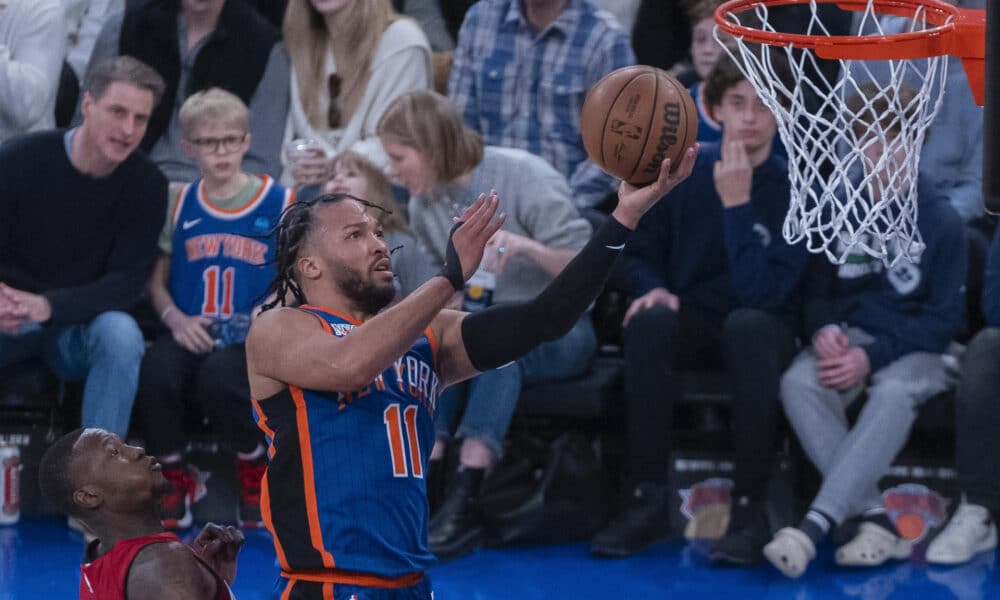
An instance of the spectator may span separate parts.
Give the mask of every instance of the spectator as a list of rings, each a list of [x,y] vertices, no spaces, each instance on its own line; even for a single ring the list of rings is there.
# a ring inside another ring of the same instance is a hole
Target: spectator
[[[288,110],[288,59],[275,28],[241,0],[152,0],[129,8],[107,19],[95,45],[92,61],[121,54],[134,56],[154,67],[167,82],[164,100],[153,115],[141,146],[170,181],[176,183],[173,190],[198,178],[199,172],[195,160],[183,152],[178,110],[188,96],[211,87],[220,87],[235,94],[249,106],[251,148],[244,161],[247,171],[277,177],[281,173],[280,152],[283,129],[281,122]]]
[[[716,561],[742,564],[751,563],[770,533],[762,510],[774,454],[779,382],[783,368],[794,355],[795,345],[791,297],[805,262],[803,247],[787,245],[781,236],[790,191],[785,160],[771,151],[777,122],[734,63],[728,59],[721,61],[705,83],[707,102],[725,127],[722,142],[701,145],[693,175],[653,209],[641,223],[625,253],[624,271],[634,300],[625,315],[624,350],[625,359],[624,392],[627,497],[610,524],[593,538],[590,551],[597,556],[620,557],[638,553],[666,534],[668,498],[666,479],[670,459],[672,415],[679,393],[676,371],[726,369],[732,378],[734,443],[737,457],[730,535],[712,556]]]
[[[609,14],[596,8],[590,0],[483,0],[469,10],[460,32],[449,83],[449,96],[462,113],[468,125],[479,132],[487,145],[518,148],[541,156],[569,180],[573,202],[580,208],[597,208],[615,188],[615,180],[589,159],[583,146],[580,128],[580,112],[587,93],[596,82],[609,72],[636,63],[627,34],[619,29]]]
[[[478,190],[493,188],[502,196],[507,220],[488,245],[488,252],[497,257],[494,302],[519,303],[530,299],[555,278],[587,240],[591,226],[574,210],[565,178],[538,157],[519,150],[484,146],[478,134],[463,123],[461,115],[444,97],[432,92],[413,92],[398,99],[384,114],[377,129],[390,160],[390,173],[410,191],[410,221],[417,238],[426,244],[440,268],[445,263],[452,218],[476,200]],[[462,440],[458,466],[441,507],[430,523],[428,537],[431,551],[440,558],[450,558],[472,551],[482,540],[483,529],[474,506],[483,477],[503,452],[503,441],[524,383],[577,376],[588,369],[597,341],[588,315],[583,315],[567,335],[538,347],[508,367],[481,374],[467,384],[465,411],[456,434]],[[450,402],[440,399],[436,419],[438,438],[429,471],[441,471],[448,426],[457,411],[454,394]]]
[[[926,245],[918,263],[903,261],[889,269],[859,248],[839,248],[848,253],[845,263],[836,267],[819,258],[808,276],[805,322],[812,345],[798,355],[781,380],[781,396],[785,412],[809,458],[823,475],[823,484],[798,528],[782,528],[764,549],[765,557],[788,577],[799,577],[815,556],[815,543],[850,516],[862,517],[856,537],[836,551],[838,565],[871,566],[910,556],[911,542],[901,536],[885,512],[877,486],[906,440],[920,404],[947,389],[952,385],[941,355],[962,326],[967,246],[961,221],[956,213],[920,181],[918,226]],[[865,171],[873,176],[872,193],[877,194],[891,179],[904,179],[916,174],[894,172],[892,164],[901,164],[901,149],[893,145],[901,117],[890,112],[892,106],[911,106],[913,90],[903,86],[897,99],[869,82],[848,103],[849,111],[862,116],[852,126],[865,147]],[[867,399],[854,427],[849,429],[845,408],[866,392]],[[876,125],[887,132],[887,140],[863,140],[863,133]],[[871,102],[871,110],[861,111],[864,102]]]
[[[53,128],[55,121],[55,103],[66,45],[66,26],[63,8],[59,0],[5,0],[0,6],[0,143],[24,133]]]
[[[921,150],[920,162],[922,175],[937,195],[946,198],[967,223],[984,215],[982,195],[983,139],[983,127],[984,109],[975,105],[960,57],[949,57],[942,101],[938,113],[925,132],[926,141]],[[867,35],[905,33],[913,28],[913,19],[883,14],[877,22],[863,20],[860,13],[855,13],[854,30]],[[889,63],[884,61],[864,61],[856,64],[853,74],[862,82],[873,78],[878,81],[888,82],[892,74]],[[919,69],[907,70],[904,74],[911,85],[918,86],[921,82],[915,77]],[[963,8],[983,4],[975,0],[968,0],[956,3]],[[990,240],[987,236],[982,245],[987,246]],[[931,94],[939,93],[936,85]]]
[[[200,406],[228,447],[236,452],[238,478],[241,488],[239,518],[244,527],[261,527],[260,482],[266,463],[263,438],[252,417],[246,369],[245,340],[252,314],[274,276],[269,233],[295,196],[265,175],[256,176],[242,171],[242,159],[251,146],[248,109],[238,97],[217,87],[191,95],[180,109],[179,118],[183,135],[182,148],[197,161],[203,177],[184,187],[171,204],[159,244],[161,252],[149,284],[149,298],[167,331],[155,340],[143,360],[136,404],[136,421],[142,425],[148,450],[162,460],[164,476],[174,484],[174,491],[163,496],[161,515],[165,528],[189,528],[192,518],[190,505],[204,496],[205,489],[195,468],[183,459],[186,446],[184,409],[190,402]]]
[[[977,334],[968,345],[962,364],[962,372],[955,399],[956,411],[955,438],[957,465],[962,497],[961,501],[947,525],[932,541],[925,555],[929,563],[953,565],[967,562],[979,553],[993,550],[997,545],[997,530],[992,512],[1000,509],[1000,488],[996,477],[1000,452],[995,447],[1000,429],[1000,411],[996,411],[996,390],[1000,388],[1000,365],[996,360],[1000,352],[1000,230],[991,243],[985,278],[983,302],[988,327]]]
[[[124,10],[126,0],[62,0],[65,8],[67,27],[67,48],[66,59],[78,81],[82,81],[85,75],[85,71],[90,60],[98,36],[106,21],[115,13]]]
[[[318,145],[307,156],[297,157],[286,166],[284,180],[301,185],[324,182],[330,175],[331,159],[342,151],[350,149],[384,167],[386,160],[375,131],[380,117],[395,98],[411,90],[430,88],[432,82],[431,55],[426,36],[412,20],[398,17],[387,0],[355,0],[322,3],[317,0],[290,0],[283,34],[288,42],[293,70],[291,81],[291,108],[285,133],[286,142],[296,138],[309,140]]]
[[[83,123],[75,130],[38,132],[6,142],[0,150],[0,292],[0,365],[5,366],[35,356],[42,356],[57,375],[68,380],[85,379],[81,418],[85,427],[102,427],[123,437],[127,431],[144,349],[142,334],[132,317],[123,312],[138,301],[155,259],[155,238],[164,221],[167,182],[146,157],[136,151],[156,103],[165,88],[162,80],[151,68],[127,56],[93,65],[85,83],[82,104]]]
[[[438,273],[439,268],[430,255],[425,245],[417,240],[408,226],[404,207],[395,201],[390,180],[380,168],[363,157],[350,151],[344,151],[333,160],[333,177],[323,185],[321,192],[327,194],[346,193],[369,201],[382,209],[381,218],[385,243],[390,250],[398,297],[404,297]]]
[[[697,0],[688,4],[685,11],[692,26],[691,32],[690,63],[677,73],[678,80],[688,86],[698,111],[698,141],[719,141],[722,137],[721,126],[712,116],[705,102],[702,84],[726,50],[714,39],[715,22],[713,16],[715,8],[721,3],[717,0]]]

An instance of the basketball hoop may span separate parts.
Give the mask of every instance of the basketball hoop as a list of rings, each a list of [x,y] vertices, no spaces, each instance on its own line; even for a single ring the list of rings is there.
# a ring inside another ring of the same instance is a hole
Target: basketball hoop
[[[776,118],[779,134],[788,152],[791,189],[790,206],[783,233],[789,244],[805,241],[810,252],[825,254],[839,264],[861,251],[892,265],[901,260],[917,261],[924,247],[917,225],[917,173],[925,132],[940,106],[947,70],[946,54],[961,57],[976,102],[983,104],[985,37],[985,10],[964,10],[937,0],[730,0],[717,9],[715,35]],[[770,21],[772,8],[806,4],[811,11],[805,34],[776,31]],[[839,9],[863,13],[853,35],[833,36],[817,9],[819,4],[836,4]],[[907,31],[886,34],[878,18],[881,14],[907,18]],[[825,61],[839,62],[839,76],[830,82],[819,65]],[[887,72],[877,77],[874,62],[884,63]],[[730,35],[735,44],[724,44],[720,31]],[[819,104],[807,108],[807,98]]]

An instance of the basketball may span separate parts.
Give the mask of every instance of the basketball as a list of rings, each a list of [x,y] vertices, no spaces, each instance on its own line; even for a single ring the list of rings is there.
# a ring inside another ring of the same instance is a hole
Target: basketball
[[[591,159],[610,174],[638,186],[647,184],[657,179],[661,162],[666,158],[671,159],[671,168],[675,169],[685,150],[694,144],[697,137],[698,113],[689,91],[673,77],[663,70],[648,66],[630,66],[613,71],[596,83],[588,93],[581,111],[581,129],[584,146]]]

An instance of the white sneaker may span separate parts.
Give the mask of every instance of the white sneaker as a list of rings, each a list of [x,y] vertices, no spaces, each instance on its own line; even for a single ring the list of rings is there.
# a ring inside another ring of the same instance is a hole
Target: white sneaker
[[[988,510],[983,506],[962,502],[944,529],[931,542],[926,552],[927,561],[934,564],[953,565],[964,563],[970,560],[977,554],[997,548],[997,530]]]
[[[891,559],[907,559],[912,553],[912,542],[907,539],[900,537],[883,527],[871,522],[863,522],[859,527],[858,533],[853,539],[838,549],[835,556],[835,561],[838,565],[855,567],[876,566],[880,565]]]

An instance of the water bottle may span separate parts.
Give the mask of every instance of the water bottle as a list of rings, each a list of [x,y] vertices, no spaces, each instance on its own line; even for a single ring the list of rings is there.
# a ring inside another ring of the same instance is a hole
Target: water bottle
[[[14,524],[18,522],[20,515],[20,500],[19,496],[21,463],[19,449],[16,445],[1,445],[0,450],[0,525]]]
[[[496,284],[495,259],[487,247],[479,267],[465,285],[463,304],[463,309],[467,312],[476,312],[484,309],[492,305],[494,292]]]

